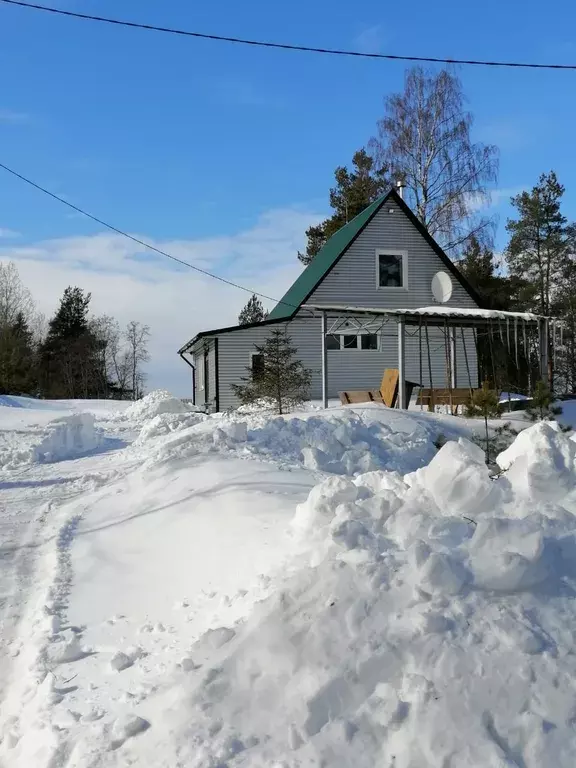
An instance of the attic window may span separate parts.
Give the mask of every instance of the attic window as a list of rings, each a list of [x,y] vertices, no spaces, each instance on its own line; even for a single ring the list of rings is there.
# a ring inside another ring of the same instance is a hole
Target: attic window
[[[407,289],[407,256],[406,252],[398,251],[394,252],[384,251],[376,251],[377,288],[403,289]]]

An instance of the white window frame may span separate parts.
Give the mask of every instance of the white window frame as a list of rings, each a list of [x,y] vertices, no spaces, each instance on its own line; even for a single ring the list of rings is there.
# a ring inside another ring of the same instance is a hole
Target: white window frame
[[[359,352],[372,353],[381,352],[381,335],[379,331],[375,333],[368,331],[355,331],[351,328],[350,331],[327,334],[327,335],[337,337],[339,338],[340,345],[339,349],[327,349],[327,353],[336,353],[349,352],[354,354]],[[377,337],[377,345],[376,349],[362,349],[358,340],[359,337],[364,335],[372,335]],[[343,346],[343,336],[357,336],[357,346],[353,348]]]
[[[380,291],[391,291],[395,292],[400,291],[408,291],[408,251],[400,249],[380,248],[376,249],[375,258],[376,284],[376,289]],[[380,286],[379,281],[380,276],[379,259],[380,255],[400,256],[402,259],[402,286]]]
[[[204,355],[203,350],[197,357],[198,362],[196,364],[197,379],[198,385],[198,390],[203,391],[205,387],[204,382]]]

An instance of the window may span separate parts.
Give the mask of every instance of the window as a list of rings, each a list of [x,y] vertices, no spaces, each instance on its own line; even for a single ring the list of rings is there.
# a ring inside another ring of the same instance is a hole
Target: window
[[[382,288],[407,288],[407,254],[404,252],[388,253],[390,252],[377,251],[377,287]]]
[[[340,350],[340,336],[336,335],[327,335],[326,340],[326,344],[327,350]]]
[[[349,334],[341,336],[342,341],[341,344],[343,349],[358,349],[358,335],[347,335]]]
[[[378,350],[378,336],[375,334],[363,334],[359,336],[360,344],[362,350]]]
[[[369,334],[365,333],[357,334],[352,334],[348,333],[339,335],[327,335],[327,350],[351,350],[374,351],[378,351],[379,347],[379,340],[377,334]]]
[[[253,353],[251,356],[251,365],[252,379],[257,380],[263,376],[264,370],[264,356],[259,353]]]

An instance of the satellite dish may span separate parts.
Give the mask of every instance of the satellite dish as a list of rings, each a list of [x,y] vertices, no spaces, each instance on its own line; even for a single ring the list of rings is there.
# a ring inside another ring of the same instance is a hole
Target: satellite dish
[[[431,283],[431,289],[434,299],[438,302],[443,304],[449,301],[452,295],[453,289],[452,281],[450,277],[446,272],[440,271],[433,276]]]

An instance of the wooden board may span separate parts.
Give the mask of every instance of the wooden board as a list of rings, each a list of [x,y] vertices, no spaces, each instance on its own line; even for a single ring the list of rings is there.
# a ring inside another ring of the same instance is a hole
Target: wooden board
[[[383,402],[392,409],[395,405],[398,392],[398,385],[399,373],[398,369],[385,369],[381,384],[380,390]]]

